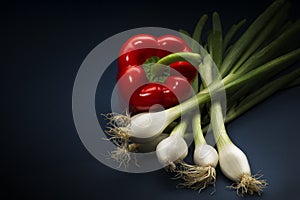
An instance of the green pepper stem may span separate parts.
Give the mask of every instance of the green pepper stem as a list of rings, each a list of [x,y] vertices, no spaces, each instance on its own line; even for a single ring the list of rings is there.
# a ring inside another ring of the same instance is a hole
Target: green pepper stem
[[[170,68],[168,66],[160,64],[155,64],[151,65],[149,73],[152,75],[148,78],[150,82],[155,81],[157,81],[163,83],[170,74]]]

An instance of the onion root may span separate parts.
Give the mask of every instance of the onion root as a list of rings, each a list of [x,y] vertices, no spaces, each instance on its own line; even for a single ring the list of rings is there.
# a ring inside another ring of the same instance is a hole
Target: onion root
[[[266,180],[260,180],[260,178],[264,175],[254,175],[252,176],[248,174],[244,174],[241,178],[239,182],[236,183],[231,186],[227,186],[230,188],[237,190],[237,194],[240,195],[244,196],[244,195],[248,194],[252,195],[256,193],[259,195],[261,195],[262,189],[266,187],[268,184]]]

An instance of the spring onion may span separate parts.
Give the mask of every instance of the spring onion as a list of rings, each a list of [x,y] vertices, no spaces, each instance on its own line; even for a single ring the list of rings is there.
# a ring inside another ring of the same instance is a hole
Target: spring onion
[[[215,169],[218,163],[218,154],[216,150],[211,145],[207,144],[203,134],[200,121],[201,121],[201,116],[199,113],[194,115],[192,122],[193,131],[194,135],[194,139],[195,147],[193,157],[195,165],[188,164],[184,162],[180,162],[179,170],[176,170],[177,175],[183,179],[183,182],[178,185],[184,187],[190,188],[196,190],[200,192],[205,188],[210,185],[215,185],[216,177],[216,171]]]
[[[238,192],[241,191],[242,195],[249,193],[249,194],[260,193],[263,188],[266,187],[267,183],[265,180],[259,180],[256,176],[252,176],[249,164],[246,156],[230,139],[228,135],[224,124],[223,113],[220,97],[216,95],[211,97],[215,99],[211,104],[211,108],[210,113],[213,132],[219,154],[220,167],[224,175],[230,179],[236,182],[236,185],[231,187],[236,188]],[[200,73],[203,81],[205,85],[210,85],[213,81],[209,70],[203,69]],[[211,82],[207,82],[207,80],[211,80]],[[215,95],[214,93],[211,95]]]

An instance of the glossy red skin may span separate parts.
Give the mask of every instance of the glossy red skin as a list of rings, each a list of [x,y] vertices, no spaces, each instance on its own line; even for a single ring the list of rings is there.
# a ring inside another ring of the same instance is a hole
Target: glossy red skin
[[[144,112],[148,111],[151,107],[157,104],[163,106],[164,108],[168,108],[178,104],[178,103],[183,101],[191,96],[192,92],[192,88],[191,88],[190,84],[186,78],[177,76],[169,76],[164,84],[158,83],[148,83],[137,88],[132,95],[130,99],[130,109],[133,113]],[[156,110],[153,107],[152,110]]]
[[[141,34],[133,37],[126,41],[126,43],[122,46],[118,60],[119,67],[117,76],[119,93],[122,98],[125,102],[129,102],[129,108],[132,113],[136,113],[148,111],[151,106],[158,104],[165,108],[169,108],[190,97],[192,90],[190,83],[193,81],[197,74],[197,70],[190,63],[183,61],[175,62],[170,65],[171,71],[170,75],[164,83],[150,83],[147,78],[142,66],[143,63],[149,58],[153,56],[157,56],[161,58],[174,52],[191,52],[190,48],[185,43],[182,39],[171,35],[167,35],[156,38],[151,35]]]

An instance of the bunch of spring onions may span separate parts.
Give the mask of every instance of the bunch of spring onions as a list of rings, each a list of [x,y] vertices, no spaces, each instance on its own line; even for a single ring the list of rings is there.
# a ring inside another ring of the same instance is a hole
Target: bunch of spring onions
[[[245,30],[237,40],[232,40],[245,23],[245,19],[233,25],[223,37],[221,22],[218,13],[212,13],[212,28],[206,35],[206,40],[202,40],[202,30],[208,18],[207,14],[201,17],[192,35],[183,30],[180,31],[193,50],[193,53],[175,53],[162,58],[159,62],[167,65],[175,59],[187,56],[194,61],[193,64],[199,67],[201,82],[194,84],[194,88],[197,93],[195,96],[176,106],[163,111],[138,114],[134,116],[114,114],[110,115],[110,126],[108,132],[111,136],[111,140],[117,144],[119,150],[128,151],[139,151],[139,147],[148,144],[153,145],[156,149],[157,159],[165,166],[167,166],[184,181],[179,185],[201,191],[209,185],[214,185],[216,180],[216,168],[218,162],[224,175],[236,183],[231,186],[243,195],[256,193],[260,194],[263,188],[267,186],[267,182],[252,174],[247,157],[244,152],[233,143],[228,135],[224,124],[229,122],[238,117],[257,104],[261,102],[276,92],[283,89],[298,86],[300,82],[300,68],[295,65],[300,59],[300,20],[293,22],[289,20],[288,11],[291,3],[282,0],[276,0]],[[217,93],[222,91],[209,71],[213,61],[216,65],[220,73],[220,79],[227,96],[227,109],[223,110],[222,103]],[[193,152],[194,164],[188,164],[184,160],[188,154],[188,146],[184,137],[190,124],[194,135],[195,152]],[[208,124],[211,124],[217,150],[212,146],[206,143],[204,136],[208,129]],[[199,47],[189,40],[189,36],[204,47],[210,55],[204,57]],[[120,151],[116,151],[118,156],[114,155],[116,160],[128,162],[128,156],[122,157]],[[182,119],[182,115],[191,116]],[[197,108],[201,112],[194,112]],[[227,114],[224,120],[225,111]]]

